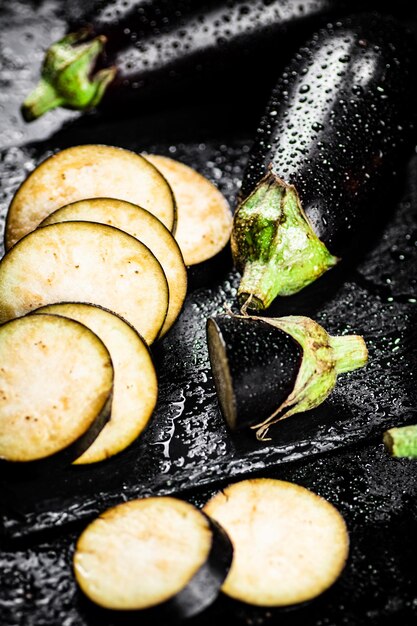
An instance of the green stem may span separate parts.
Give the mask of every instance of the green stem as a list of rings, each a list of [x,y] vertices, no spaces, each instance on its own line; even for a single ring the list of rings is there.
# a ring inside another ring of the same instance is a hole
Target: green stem
[[[329,252],[324,244],[315,233],[303,210],[296,189],[279,178],[271,170],[260,182],[252,194],[241,203],[235,214],[231,242],[232,252],[235,264],[242,274],[237,296],[242,307],[250,297],[252,304],[247,308],[266,309],[278,295],[283,296],[294,294],[315,280],[337,263],[338,259]]]
[[[53,86],[43,78],[41,78],[37,86],[26,99],[23,106],[22,111],[26,121],[31,121],[40,117],[47,112],[65,104],[62,97],[58,94]]]
[[[367,363],[368,357],[368,351],[364,340],[361,336],[353,335],[348,336],[330,337],[330,344],[333,350],[336,370],[337,374],[346,373],[362,367]]]
[[[338,374],[348,372],[362,367],[367,363],[368,355],[367,349],[363,338],[355,335],[336,337],[330,336],[325,329],[312,319],[302,316],[291,316],[275,318],[248,316],[252,319],[261,320],[287,333],[301,346],[303,354],[300,367],[293,390],[284,402],[263,422],[253,426],[258,439],[265,440],[270,426],[297,413],[308,411],[318,406],[330,395],[336,384]]]
[[[36,87],[23,103],[21,108],[24,119],[29,122],[60,105],[72,109],[85,110],[96,106],[101,100],[109,83],[114,79],[117,70],[113,67],[101,70],[91,77],[91,73],[99,55],[103,52],[106,41],[105,36],[99,36],[89,41],[84,41],[88,35],[88,31],[82,30],[77,33],[71,33],[51,46],[46,53],[42,68],[40,81]]]
[[[411,426],[398,427],[392,428],[386,431],[383,436],[383,441],[390,454],[395,457],[400,457],[417,458],[417,425],[409,425]]]

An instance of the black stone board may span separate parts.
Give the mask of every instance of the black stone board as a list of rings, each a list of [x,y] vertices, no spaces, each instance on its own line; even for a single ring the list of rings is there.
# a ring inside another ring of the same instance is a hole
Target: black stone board
[[[159,378],[159,397],[156,411],[145,433],[124,452],[100,464],[57,470],[46,478],[22,467],[17,473],[1,467],[3,534],[13,537],[92,517],[107,507],[127,499],[149,494],[181,493],[185,490],[350,445],[365,438],[380,435],[388,427],[416,420],[417,392],[416,324],[417,320],[416,294],[413,279],[417,265],[416,227],[417,223],[416,164],[412,159],[398,206],[384,207],[383,213],[392,213],[388,222],[374,232],[369,252],[358,262],[359,246],[355,252],[355,262],[345,263],[311,287],[292,297],[275,301],[267,315],[304,314],[314,318],[333,334],[357,333],[363,335],[369,348],[369,363],[365,368],[340,377],[336,388],[328,400],[315,410],[292,418],[270,429],[271,442],[258,442],[253,431],[236,435],[227,430],[219,411],[207,353],[205,325],[208,316],[222,312],[227,307],[237,310],[235,295],[239,277],[233,268],[229,248],[203,267],[190,268],[189,292],[182,314],[166,337],[151,347]],[[51,153],[68,145],[99,142],[170,155],[191,165],[218,185],[233,206],[250,144],[243,140],[161,143],[140,142],[130,123],[106,122],[105,129],[99,125],[71,126],[46,142],[4,150],[1,162],[2,216],[4,216],[12,194],[29,170]]]

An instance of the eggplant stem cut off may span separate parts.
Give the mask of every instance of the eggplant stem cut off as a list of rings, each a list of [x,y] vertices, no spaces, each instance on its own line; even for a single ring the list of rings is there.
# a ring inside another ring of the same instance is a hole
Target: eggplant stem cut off
[[[320,405],[333,391],[339,374],[352,371],[362,367],[368,362],[368,352],[364,339],[357,335],[331,337],[323,327],[310,318],[303,316],[290,316],[278,318],[245,315],[218,316],[207,321],[207,337],[210,361],[221,410],[229,427],[233,430],[247,426],[255,430],[258,439],[267,440],[267,433],[272,425],[295,414],[310,410]]]

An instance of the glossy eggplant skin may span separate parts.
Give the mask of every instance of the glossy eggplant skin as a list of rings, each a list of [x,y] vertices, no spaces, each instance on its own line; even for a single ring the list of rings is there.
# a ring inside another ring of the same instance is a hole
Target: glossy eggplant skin
[[[249,196],[269,171],[296,189],[303,209],[314,231],[333,256],[342,257],[352,245],[368,220],[378,218],[378,205],[385,192],[395,189],[396,174],[402,171],[415,143],[417,119],[416,40],[392,19],[376,15],[349,17],[319,30],[295,55],[279,79],[262,118],[243,179],[240,197],[241,204]]]
[[[167,2],[149,3],[144,6],[130,9],[128,16],[119,15],[119,22],[124,31],[127,23],[131,40],[129,45],[120,48],[112,59],[111,48],[120,38],[120,28],[108,32],[109,22],[100,18],[95,27],[98,32],[108,33],[109,61],[117,67],[117,74],[108,91],[108,97],[115,90],[119,93],[140,89],[142,98],[146,98],[148,90],[153,95],[167,93],[172,86],[195,82],[201,83],[209,76],[217,79],[226,75],[228,81],[236,82],[230,74],[232,68],[241,77],[251,75],[255,84],[261,77],[272,88],[272,74],[263,70],[264,59],[271,54],[285,51],[286,46],[292,46],[291,37],[299,37],[321,20],[344,14],[352,10],[363,10],[364,5],[371,7],[377,4],[371,0],[347,2],[343,0],[274,0],[270,2],[235,0],[231,1],[218,0],[204,1],[183,0],[170,4],[170,9]]]
[[[82,47],[89,43],[93,46],[92,56],[96,61],[95,70],[101,70],[102,88],[85,98],[74,98],[73,94],[88,78],[86,69],[76,70],[69,80],[58,81],[62,58],[68,59],[66,41],[62,52],[52,45],[44,60],[53,48],[57,58],[43,74],[53,92],[51,108],[62,106],[83,110],[102,104],[105,109],[121,104],[158,102],[158,99],[175,95],[175,101],[195,99],[198,91],[217,99],[228,94],[240,92],[243,80],[248,82],[250,88],[246,90],[246,97],[264,102],[274,83],[275,76],[289,49],[293,49],[311,29],[326,20],[346,14],[351,11],[361,11],[376,7],[381,11],[390,12],[409,5],[409,0],[401,0],[394,4],[386,0],[266,0],[142,0],[114,0],[109,2],[89,3],[90,10],[82,11],[78,2],[69,15],[68,33],[83,32]],[[21,109],[26,120],[34,119],[48,110],[29,99]],[[264,61],[272,56],[276,57],[271,63]]]
[[[289,334],[262,321],[226,316],[211,317],[207,323],[208,345],[213,375],[221,409],[226,421],[233,431],[262,422],[272,414],[287,398],[293,390],[300,367],[302,356],[302,348]],[[221,389],[225,378],[230,376],[235,417],[233,417]],[[225,359],[218,353],[217,344],[212,334],[216,332],[223,347]],[[225,367],[229,372],[225,374]]]

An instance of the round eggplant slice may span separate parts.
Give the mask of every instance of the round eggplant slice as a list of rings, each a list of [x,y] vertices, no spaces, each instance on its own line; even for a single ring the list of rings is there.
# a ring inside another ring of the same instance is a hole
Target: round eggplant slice
[[[225,315],[207,319],[207,340],[211,367],[221,410],[228,425],[233,430],[259,423],[271,415],[285,401],[292,391],[300,368],[302,356],[302,348],[290,335],[264,321],[240,318]]]
[[[171,230],[175,229],[176,217],[175,201],[171,188],[161,173],[148,161],[131,151],[116,147],[104,145],[81,145],[62,150],[44,161],[27,177],[14,196],[7,215],[5,235],[5,246],[7,250],[24,236],[35,229],[45,217],[58,208],[84,198],[101,197],[111,197],[129,201],[144,207],[159,218]]]
[[[222,588],[223,592],[235,599],[258,606],[289,606],[308,601],[322,593],[334,583],[344,568],[349,548],[349,537],[344,519],[333,505],[314,493],[296,484],[278,480],[261,478],[242,481],[231,485],[208,501],[203,510],[221,524],[229,535],[234,546],[234,555],[231,569]]]
[[[229,570],[232,559],[232,547],[229,539],[220,526],[191,504],[176,498],[159,496],[129,501],[106,511],[88,526],[78,540],[74,556],[74,568],[76,580],[86,596],[97,605],[111,611],[123,611],[125,615],[140,610],[149,616],[165,615],[174,618],[185,618],[197,614],[214,601]]]
[[[160,264],[148,248],[133,237],[111,226],[86,222],[67,222],[39,228],[20,241],[5,255],[0,263],[0,322],[4,322],[45,305],[60,302],[82,302],[100,305],[118,314],[132,324],[149,345],[156,338],[164,322],[168,306],[168,288],[166,279]]]
[[[185,164],[164,156],[151,154],[144,157],[156,167],[168,181],[176,198],[178,214],[178,222],[175,235],[187,266],[195,265],[211,258],[221,251],[229,241],[232,228],[232,214],[228,203],[216,186],[199,173]]]
[[[167,279],[169,290],[169,304],[166,318],[159,336],[165,335],[177,318],[182,308],[187,290],[187,273],[181,251],[173,236],[160,220],[146,210],[128,202],[107,198],[96,198],[79,201],[55,211],[42,222],[40,226],[69,221],[89,221],[107,224],[118,228],[137,238],[149,248],[161,264]]]
[[[89,328],[102,340],[110,353],[114,370],[114,385],[110,419],[93,444],[76,460],[74,464],[86,464],[102,461],[122,451],[134,441],[146,427],[156,405],[158,390],[156,373],[147,345],[133,328],[117,315],[100,307],[77,303],[64,303],[47,306],[35,311],[35,313],[45,313],[57,315],[76,320]]]
[[[70,462],[85,451],[98,435],[109,417],[113,377],[113,369],[110,355],[103,343],[92,331],[78,322],[51,315],[25,316],[0,326],[0,458],[11,462],[30,462],[53,458],[65,462]]]

